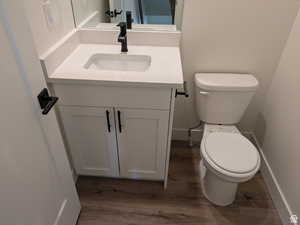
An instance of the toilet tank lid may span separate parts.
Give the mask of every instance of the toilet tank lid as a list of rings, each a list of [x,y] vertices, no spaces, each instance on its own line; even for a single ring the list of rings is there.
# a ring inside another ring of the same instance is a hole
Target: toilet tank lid
[[[218,91],[255,91],[259,85],[258,81],[253,75],[249,74],[243,74],[223,73],[196,73],[195,76],[195,82],[198,87],[205,90]]]

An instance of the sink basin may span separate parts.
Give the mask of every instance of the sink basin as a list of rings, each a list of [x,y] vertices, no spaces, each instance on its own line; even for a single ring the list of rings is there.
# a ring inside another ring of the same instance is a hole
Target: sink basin
[[[145,71],[150,67],[151,63],[151,57],[146,55],[140,55],[118,54],[95,54],[93,55],[92,55],[84,66],[85,69],[102,70],[126,71],[130,71],[141,72]]]

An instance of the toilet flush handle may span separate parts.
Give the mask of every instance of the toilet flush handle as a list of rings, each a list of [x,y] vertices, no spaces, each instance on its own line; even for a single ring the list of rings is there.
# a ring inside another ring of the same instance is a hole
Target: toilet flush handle
[[[208,96],[209,94],[209,92],[201,91],[200,90],[200,94],[203,95]]]

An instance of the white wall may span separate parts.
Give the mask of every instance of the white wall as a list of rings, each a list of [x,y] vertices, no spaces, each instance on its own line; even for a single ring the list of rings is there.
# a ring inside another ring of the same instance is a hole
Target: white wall
[[[276,71],[269,89],[263,104],[263,109],[259,117],[255,131],[257,136],[262,144],[264,154],[270,166],[289,205],[292,212],[300,217],[300,199],[299,194],[300,186],[299,177],[300,165],[299,161],[300,157],[300,137],[299,133],[300,119],[300,65],[299,61],[300,57],[300,14],[298,14],[288,41],[283,53],[278,67]]]
[[[71,4],[71,0],[50,0],[53,4],[53,13],[57,15],[56,17],[58,21],[54,27],[50,28],[47,25],[47,24],[42,6],[42,3],[46,0],[27,0],[21,2],[24,2],[24,6],[31,28],[34,38],[36,47],[39,55],[41,55],[45,52],[54,44],[73,29],[74,29],[74,22],[72,12]]]
[[[277,64],[298,9],[299,5],[299,1],[295,0],[245,0],[241,1],[231,0],[224,1],[216,0],[185,0],[182,30],[182,57],[183,61],[184,77],[189,83],[189,88],[193,95],[193,77],[195,72],[242,72],[255,74],[259,80],[261,85],[254,100],[248,110],[242,121],[241,126],[243,130],[252,130],[255,122],[259,107]],[[197,120],[194,110],[194,105],[193,98],[186,99],[182,98],[177,98],[175,112],[175,128],[187,128],[195,124]]]

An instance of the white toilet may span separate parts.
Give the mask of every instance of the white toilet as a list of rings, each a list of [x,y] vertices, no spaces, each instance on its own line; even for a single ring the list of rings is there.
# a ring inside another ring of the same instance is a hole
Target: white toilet
[[[197,112],[200,120],[204,122],[204,132],[201,144],[201,154],[202,158],[200,166],[202,190],[206,198],[216,205],[225,206],[230,204],[234,201],[238,185],[238,183],[247,181],[253,177],[260,168],[260,156],[256,148],[248,139],[244,137],[234,125],[238,123],[251,100],[258,86],[258,81],[254,76],[246,74],[232,74],[210,73],[199,73],[195,75]]]

